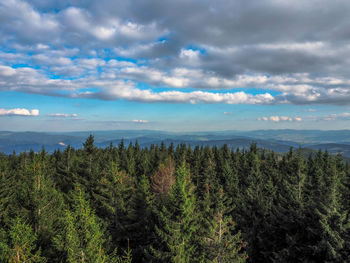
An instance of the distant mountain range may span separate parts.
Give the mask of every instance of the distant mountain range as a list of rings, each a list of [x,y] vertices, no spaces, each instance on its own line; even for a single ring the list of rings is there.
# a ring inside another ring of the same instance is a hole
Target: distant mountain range
[[[306,152],[311,152],[319,149],[326,150],[333,154],[340,153],[346,158],[350,158],[350,130],[320,131],[322,130],[266,130],[244,131],[193,132],[170,132],[151,130],[124,130],[102,131],[64,132],[59,133],[51,132],[22,132],[0,131],[0,152],[9,154],[14,151],[19,152],[32,150],[39,151],[44,147],[49,153],[57,149],[63,149],[68,145],[78,148],[82,147],[82,144],[90,134],[94,135],[96,147],[105,147],[111,144],[118,145],[123,138],[126,144],[133,143],[137,140],[142,147],[150,146],[152,144],[159,144],[163,141],[166,145],[184,143],[194,146],[199,145],[221,146],[225,144],[232,148],[249,148],[252,142],[256,142],[258,147],[264,148],[278,152],[287,152],[291,147],[296,148],[302,147]]]

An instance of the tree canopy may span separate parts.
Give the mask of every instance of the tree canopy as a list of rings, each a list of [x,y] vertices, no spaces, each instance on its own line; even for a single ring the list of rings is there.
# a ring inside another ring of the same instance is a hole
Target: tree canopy
[[[80,150],[69,146],[63,151],[57,150],[50,154],[45,151],[5,155],[0,153],[0,262],[152,262],[212,262],[216,263],[231,262],[350,262],[350,167],[342,158],[322,151],[306,156],[300,149],[281,154],[257,148],[254,144],[248,149],[230,149],[226,146],[220,147],[192,147],[184,144],[152,145],[148,148],[142,148],[138,143],[126,145],[121,141],[119,145],[101,149],[94,146],[94,137],[90,135]]]

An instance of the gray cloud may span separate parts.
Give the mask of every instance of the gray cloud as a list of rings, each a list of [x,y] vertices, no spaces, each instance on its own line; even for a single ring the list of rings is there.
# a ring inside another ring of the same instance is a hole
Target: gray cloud
[[[350,60],[348,55],[350,51],[350,20],[348,16],[350,2],[346,0],[331,1],[323,0],[298,1],[278,0],[232,1],[222,0],[214,1],[160,1],[156,0],[124,2],[107,0],[41,1],[8,0],[0,3],[0,29],[2,50],[0,50],[0,90],[12,90],[56,96],[77,97],[81,96],[105,99],[123,99],[147,102],[247,103],[333,104],[337,105],[350,104]],[[148,85],[150,90],[135,89],[136,82]],[[260,95],[249,94],[251,88],[263,90]],[[169,91],[156,92],[151,89],[159,87],[168,88]],[[132,58],[132,62],[115,60],[119,57]],[[99,91],[86,93],[81,90],[95,88]],[[228,91],[225,93],[207,92],[219,89]],[[266,94],[277,94],[273,98],[262,97]],[[242,99],[239,94],[245,94],[248,98]],[[191,91],[178,91],[189,87]],[[24,67],[12,67],[22,63]],[[246,91],[231,91],[238,88]]]

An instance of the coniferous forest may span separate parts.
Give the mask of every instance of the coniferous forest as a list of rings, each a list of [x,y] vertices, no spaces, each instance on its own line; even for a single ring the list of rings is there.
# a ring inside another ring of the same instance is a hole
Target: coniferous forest
[[[94,146],[94,139],[91,135],[85,142],[82,149],[75,149],[69,146],[63,151],[58,150],[49,155],[45,150],[0,156],[0,256],[1,262],[165,262],[187,263],[194,262],[350,262],[350,169],[340,155],[335,156],[320,151],[305,158],[300,150],[292,150],[283,156],[257,148],[254,144],[247,150],[230,149],[226,146],[220,147],[192,147],[184,144],[167,146],[163,144],[142,148],[137,144],[124,145],[123,141],[118,145],[100,149]]]

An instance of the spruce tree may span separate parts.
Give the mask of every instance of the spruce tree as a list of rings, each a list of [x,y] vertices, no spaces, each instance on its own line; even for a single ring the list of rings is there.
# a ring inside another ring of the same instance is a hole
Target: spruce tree
[[[27,262],[31,263],[42,262],[46,262],[45,258],[40,256],[40,252],[37,248],[36,244],[37,236],[33,231],[32,227],[21,219],[20,217],[16,217],[12,222],[11,226],[8,233],[8,245],[1,240],[0,241],[0,257],[1,262],[18,263],[22,263]]]
[[[166,201],[161,205],[156,213],[158,220],[155,227],[156,233],[160,244],[156,247],[151,247],[154,262],[165,262],[182,263],[197,262],[195,256],[197,247],[196,240],[196,233],[198,229],[198,223],[196,222],[195,199],[193,185],[191,181],[189,173],[184,163],[177,169],[175,182]]]
[[[43,151],[39,154],[35,154],[30,167],[27,173],[29,185],[27,189],[28,193],[28,197],[26,205],[26,209],[28,210],[28,215],[32,222],[34,231],[38,238],[37,244],[43,249],[44,253],[43,253],[51,262],[54,261],[55,253],[53,249],[52,242],[53,237],[56,235],[60,227],[56,219],[56,218],[60,217],[63,212],[63,199],[61,194],[57,190],[50,176],[49,164],[46,153]]]
[[[246,245],[242,240],[241,233],[235,229],[235,225],[230,214],[232,210],[231,204],[232,204],[231,200],[226,195],[222,189],[219,189],[219,195],[215,210],[210,214],[209,225],[202,239],[205,257],[205,262],[222,263],[237,263],[246,261],[246,255],[243,251]]]
[[[94,213],[91,209],[89,204],[85,197],[85,193],[78,186],[75,191],[72,193],[73,201],[72,209],[67,209],[63,218],[62,219],[64,227],[60,234],[55,238],[55,242],[57,249],[65,253],[66,262],[71,263],[81,262],[92,263],[99,263],[108,262],[108,258],[104,249],[104,243],[106,242],[105,235]]]
[[[175,180],[175,167],[172,159],[168,158],[167,162],[165,164],[161,164],[158,168],[156,172],[151,178],[151,189],[154,194],[161,196],[166,196],[169,192]]]
[[[128,243],[132,252],[132,257],[135,262],[147,262],[147,256],[145,253],[146,250],[154,240],[154,235],[153,231],[154,227],[154,219],[152,218],[153,196],[150,190],[150,185],[149,180],[144,174],[136,184],[135,193],[131,197],[130,207],[127,212],[127,219],[125,223],[124,221],[125,234],[128,239]]]

